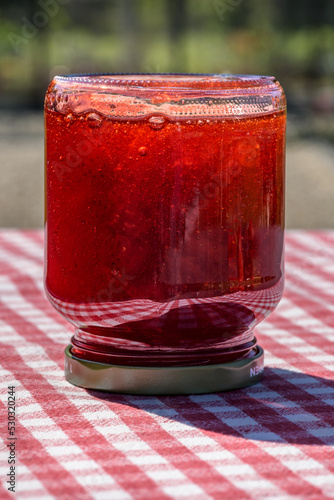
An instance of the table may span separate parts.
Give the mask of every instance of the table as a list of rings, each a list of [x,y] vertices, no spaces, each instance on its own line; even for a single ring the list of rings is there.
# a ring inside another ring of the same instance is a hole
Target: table
[[[1,412],[1,498],[48,499],[192,499],[316,499],[334,498],[334,232],[289,231],[286,238],[286,283],[284,299],[274,313],[257,328],[258,343],[265,349],[265,375],[262,383],[242,390],[207,395],[162,397],[126,396],[84,390],[66,383],[63,376],[64,350],[72,333],[71,326],[56,313],[46,300],[43,290],[43,235],[41,231],[1,230],[0,235],[0,326]],[[14,386],[16,421],[15,433],[10,437],[7,427],[8,386]],[[10,446],[15,455],[15,495],[7,489]]]

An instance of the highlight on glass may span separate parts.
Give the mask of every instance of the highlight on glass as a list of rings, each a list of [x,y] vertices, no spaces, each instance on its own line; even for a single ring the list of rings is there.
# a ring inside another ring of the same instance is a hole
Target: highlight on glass
[[[273,77],[246,75],[193,75],[183,74],[111,75],[59,75],[50,83],[45,100],[46,148],[46,245],[45,288],[47,296],[54,308],[75,327],[74,335],[65,352],[65,377],[75,385],[109,391],[139,394],[178,394],[210,392],[244,387],[260,380],[263,372],[263,350],[257,344],[254,328],[277,307],[283,291],[284,180],[286,103],[282,87]]]

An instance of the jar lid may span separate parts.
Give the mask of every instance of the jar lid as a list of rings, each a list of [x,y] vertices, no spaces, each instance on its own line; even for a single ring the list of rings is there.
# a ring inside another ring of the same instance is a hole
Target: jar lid
[[[180,119],[188,119],[194,117],[227,117],[261,115],[285,110],[286,102],[282,87],[273,76],[247,75],[213,74],[79,74],[56,76],[50,85],[46,97],[45,108],[65,114],[69,113],[78,114],[94,112],[113,119],[139,119],[155,114],[159,114]]]
[[[246,387],[260,381],[263,375],[264,357],[263,348],[255,346],[255,356],[223,364],[179,367],[140,367],[112,365],[79,359],[72,354],[70,345],[65,348],[65,378],[74,385],[90,389],[116,393],[146,395],[175,395],[196,394],[226,391]]]

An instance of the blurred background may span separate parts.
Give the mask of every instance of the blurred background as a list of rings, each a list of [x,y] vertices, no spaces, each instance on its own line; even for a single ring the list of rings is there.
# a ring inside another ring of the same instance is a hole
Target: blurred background
[[[0,227],[43,227],[43,164],[44,160],[43,97],[48,84],[55,74],[90,72],[164,72],[245,73],[274,75],[284,87],[288,101],[287,159],[287,226],[291,228],[334,228],[334,0],[40,0],[0,0]]]

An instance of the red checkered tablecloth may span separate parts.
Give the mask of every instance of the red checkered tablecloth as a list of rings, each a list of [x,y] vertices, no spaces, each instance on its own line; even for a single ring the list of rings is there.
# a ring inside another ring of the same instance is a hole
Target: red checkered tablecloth
[[[0,498],[37,499],[159,500],[168,499],[241,499],[305,499],[314,500],[334,497],[334,232],[290,231],[286,238],[286,282],[284,298],[274,313],[257,328],[258,343],[265,349],[265,375],[262,383],[243,390],[205,395],[164,397],[126,396],[88,391],[71,385],[64,380],[64,348],[69,342],[73,328],[56,313],[46,299],[43,289],[43,234],[39,231],[2,230],[0,234],[0,345],[1,425]],[[8,423],[8,386],[15,386],[15,436],[9,436]],[[15,493],[9,491],[10,456],[11,446],[15,454]]]

